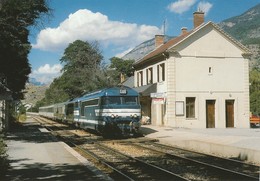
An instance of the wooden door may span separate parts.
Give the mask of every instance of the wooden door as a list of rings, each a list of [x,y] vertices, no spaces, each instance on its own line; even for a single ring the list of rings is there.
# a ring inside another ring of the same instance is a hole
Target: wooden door
[[[215,128],[215,100],[206,100],[206,128]]]
[[[229,127],[234,127],[234,100],[226,100],[226,125],[227,129]]]

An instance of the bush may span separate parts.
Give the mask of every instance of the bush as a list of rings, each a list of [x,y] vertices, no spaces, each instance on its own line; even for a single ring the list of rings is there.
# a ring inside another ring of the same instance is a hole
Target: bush
[[[0,176],[0,180],[5,177],[6,173],[7,170],[9,165],[8,162],[6,150],[6,146],[4,142],[3,136],[0,132],[0,174],[1,172]]]

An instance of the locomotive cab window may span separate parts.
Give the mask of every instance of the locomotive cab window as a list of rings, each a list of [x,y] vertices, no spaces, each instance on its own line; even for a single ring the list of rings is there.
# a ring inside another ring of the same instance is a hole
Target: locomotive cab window
[[[129,105],[134,105],[138,104],[138,97],[134,96],[112,96],[108,97],[102,97],[102,101],[101,104],[104,105],[126,105],[124,104]]]
[[[134,104],[134,105],[138,103],[138,98],[133,96],[128,96],[130,97],[123,97],[122,100],[122,104]]]

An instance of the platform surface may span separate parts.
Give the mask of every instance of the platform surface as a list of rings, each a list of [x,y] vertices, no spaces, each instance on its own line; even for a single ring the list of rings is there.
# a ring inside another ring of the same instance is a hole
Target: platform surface
[[[21,124],[10,132],[7,137],[7,153],[9,156],[10,163],[10,167],[7,172],[6,180],[10,181],[33,180],[53,180],[57,181],[62,180],[109,180],[109,178],[97,169],[87,160],[81,156],[66,144],[56,139],[46,129],[41,127],[38,123],[34,122],[32,119],[28,118],[27,121]]]
[[[148,125],[142,125],[141,130],[145,137],[154,139],[158,139],[160,143],[171,145],[186,149],[193,150],[209,154],[220,156],[236,158],[250,162],[255,164],[260,165],[260,129],[258,128],[242,129],[236,128],[216,129],[212,128],[208,129],[199,129],[177,128]]]

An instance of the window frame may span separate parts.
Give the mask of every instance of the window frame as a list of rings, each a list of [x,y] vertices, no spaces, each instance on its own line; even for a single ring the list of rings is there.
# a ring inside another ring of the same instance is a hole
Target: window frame
[[[139,71],[137,74],[137,85],[138,87],[143,86],[143,71]]]
[[[94,98],[96,99],[85,100],[87,101],[81,101],[80,104],[80,116],[85,116],[85,108],[88,107],[98,106],[99,104],[99,98]],[[94,104],[91,102],[96,101],[93,103],[97,103],[95,104]]]
[[[153,68],[151,67],[149,68],[147,68],[146,71],[146,78],[147,84],[153,84]]]
[[[162,82],[165,81],[165,63],[163,63],[158,65],[157,66],[157,80],[158,82]]]
[[[186,109],[185,111],[187,120],[188,119],[192,119],[196,118],[196,97],[186,97],[185,102]]]

